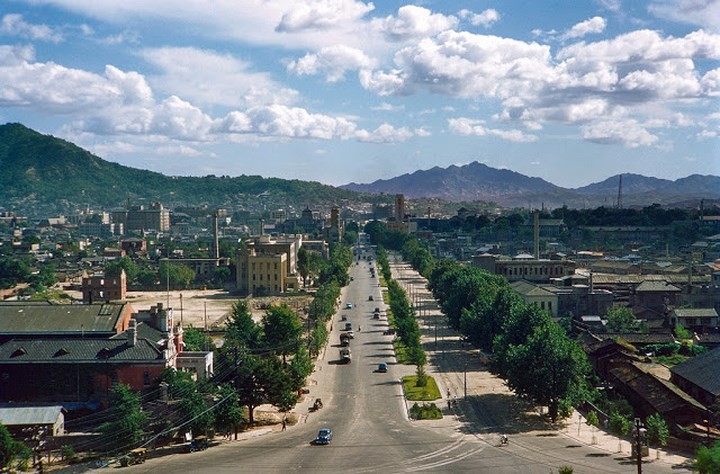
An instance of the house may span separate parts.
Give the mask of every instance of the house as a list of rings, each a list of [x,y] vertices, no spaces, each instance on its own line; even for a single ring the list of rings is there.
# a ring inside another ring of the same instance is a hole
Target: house
[[[125,271],[121,270],[120,276],[108,277],[103,274],[94,275],[82,278],[82,286],[83,302],[88,304],[122,300],[126,299],[127,293],[127,279]]]
[[[41,432],[48,436],[56,436],[64,434],[65,428],[65,410],[61,405],[39,406],[19,406],[10,404],[0,405],[0,424],[4,425],[15,439],[21,439],[27,437],[28,431],[37,433]]]
[[[719,327],[719,320],[717,311],[713,308],[675,308],[670,314],[670,320],[673,327],[678,324],[685,328],[700,333],[713,332]]]
[[[645,418],[658,412],[669,423],[671,431],[677,432],[679,427],[690,426],[696,424],[703,424],[709,415],[709,411],[700,403],[672,383],[661,379],[654,375],[640,368],[638,363],[621,363],[610,369],[608,373],[608,381],[614,385],[615,389],[629,401],[634,408],[637,414]]]
[[[720,400],[720,349],[716,349],[697,356],[683,363],[676,365],[670,369],[671,373],[671,381],[694,398],[707,406],[711,406]]]

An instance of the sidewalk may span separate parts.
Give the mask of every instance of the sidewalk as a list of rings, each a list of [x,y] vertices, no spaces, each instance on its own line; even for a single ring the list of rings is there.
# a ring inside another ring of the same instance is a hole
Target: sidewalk
[[[528,412],[526,404],[515,397],[502,380],[488,371],[486,364],[487,359],[477,350],[463,343],[459,334],[447,327],[445,319],[431,293],[426,287],[427,281],[407,264],[390,257],[393,277],[405,290],[411,303],[415,306],[422,334],[421,339],[428,358],[426,373],[434,377],[445,399],[434,402],[447,414],[441,422],[432,422],[428,426],[447,426],[468,423],[481,432],[501,433],[505,430],[512,432],[512,425],[522,431],[554,431],[580,444],[591,446],[610,453],[631,456],[631,444],[626,440],[622,440],[599,429],[588,425],[578,412],[574,411],[571,416],[554,427],[543,421],[536,413]],[[474,410],[463,411],[464,405],[462,401],[466,394],[473,397],[484,397],[493,400],[502,411],[515,411],[516,415],[509,426],[492,410],[484,418],[498,419],[500,423],[480,426],[480,419],[472,419]],[[692,459],[677,453],[651,448],[648,456],[644,458],[644,462],[660,462],[675,466],[689,466]],[[458,408],[449,409],[448,399],[460,400]],[[414,367],[407,366],[408,375],[414,374]]]

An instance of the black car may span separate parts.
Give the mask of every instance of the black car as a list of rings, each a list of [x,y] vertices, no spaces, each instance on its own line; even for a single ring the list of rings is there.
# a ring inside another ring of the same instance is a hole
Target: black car
[[[388,370],[387,363],[383,362],[382,362],[378,364],[377,372],[384,373],[386,373]]]
[[[333,431],[329,428],[324,428],[319,431],[317,436],[314,442],[317,445],[325,445],[329,444],[333,436]]]

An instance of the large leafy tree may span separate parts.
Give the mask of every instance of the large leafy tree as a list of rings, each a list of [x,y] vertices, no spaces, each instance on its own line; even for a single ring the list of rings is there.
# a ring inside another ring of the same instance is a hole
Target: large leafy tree
[[[241,405],[236,391],[232,384],[221,384],[218,388],[216,395],[215,416],[215,423],[217,428],[221,431],[233,431],[237,434],[238,430],[245,420],[244,412]]]
[[[161,285],[168,284],[175,289],[181,289],[188,288],[196,276],[193,270],[185,265],[173,263],[164,260],[160,265],[159,274]]]
[[[639,328],[639,325],[631,309],[621,306],[609,308],[606,314],[607,328],[610,332],[626,333],[631,332],[638,332]]]
[[[144,426],[147,419],[147,414],[142,411],[140,400],[140,394],[127,385],[123,384],[118,384],[110,391],[109,407],[112,421],[103,424],[100,429],[108,437],[113,440],[121,440],[128,446],[136,445],[142,440],[144,432]]]
[[[191,391],[183,396],[179,404],[179,409],[183,416],[182,421],[185,427],[190,429],[193,433],[193,435],[204,434],[212,427],[215,421],[214,411],[210,409],[207,399],[204,394],[197,391]]]
[[[659,413],[655,413],[646,419],[645,424],[647,431],[647,438],[651,445],[659,446],[666,446],[669,436],[669,428],[667,423]]]
[[[15,458],[20,451],[21,445],[13,439],[5,426],[0,422],[0,468],[9,468]]]
[[[232,310],[227,322],[226,337],[226,345],[229,347],[238,347],[253,350],[260,347],[263,336],[263,329],[253,320],[251,312],[245,300],[239,300],[232,305]]]
[[[136,283],[140,269],[138,265],[130,258],[125,255],[118,260],[111,262],[106,265],[104,270],[107,277],[116,277],[120,276],[121,271],[125,270],[128,283]]]
[[[297,263],[297,269],[303,279],[303,286],[306,286],[308,278],[313,278],[318,275],[323,265],[323,259],[321,254],[315,251],[311,251],[301,247],[298,252]]]
[[[283,385],[287,380],[280,361],[273,357],[265,357],[253,355],[246,355],[239,362],[236,372],[235,383],[239,401],[248,408],[248,421],[249,425],[254,425],[254,409],[261,404],[270,403],[278,388],[282,389]]]
[[[192,351],[201,351],[212,350],[215,346],[213,339],[202,330],[189,326],[183,330],[183,341],[185,344],[185,350]]]
[[[296,352],[302,336],[303,330],[303,326],[297,314],[288,306],[284,305],[272,306],[267,309],[266,314],[263,318],[263,328],[265,336],[266,348],[270,351],[283,357],[283,363],[285,363],[287,356]]]
[[[577,344],[568,338],[557,324],[551,321],[535,327],[533,332],[524,344],[510,346],[506,353],[506,379],[509,387],[519,395],[539,404],[548,406],[551,420],[557,420],[560,401],[566,398],[576,396],[583,388],[583,377],[589,370],[585,355]]]

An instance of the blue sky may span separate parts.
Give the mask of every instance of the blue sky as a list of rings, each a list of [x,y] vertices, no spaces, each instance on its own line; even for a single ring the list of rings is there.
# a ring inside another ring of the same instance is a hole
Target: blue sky
[[[3,0],[0,4],[0,122],[20,122],[39,131],[65,138],[110,161],[172,175],[256,175],[317,181],[334,185],[384,179],[419,170],[478,161],[497,168],[507,168],[566,187],[582,186],[624,172],[674,179],[696,173],[720,175],[720,0],[578,0],[558,2],[498,1],[378,1],[374,3],[352,0]]]

